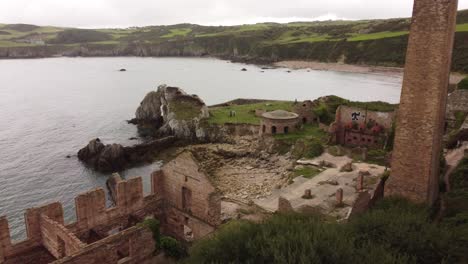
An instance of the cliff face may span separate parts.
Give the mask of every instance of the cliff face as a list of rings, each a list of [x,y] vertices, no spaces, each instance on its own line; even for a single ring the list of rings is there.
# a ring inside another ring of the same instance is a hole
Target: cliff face
[[[181,56],[190,57],[210,56],[237,61],[257,63],[269,63],[284,60],[308,60],[324,62],[338,62],[350,64],[378,65],[383,66],[394,66],[399,67],[404,66],[408,35],[388,38],[360,41],[336,41],[302,42],[297,43],[264,45],[258,36],[219,36],[189,39],[180,39],[149,44],[147,43],[136,42],[113,44],[89,44],[33,46],[27,47],[0,47],[0,58],[33,58],[67,56],[72,57],[76,56],[89,57],[133,56],[152,57],[177,57]],[[468,32],[457,32],[454,47],[452,70],[462,72],[468,72],[468,46],[464,43],[468,42]]]

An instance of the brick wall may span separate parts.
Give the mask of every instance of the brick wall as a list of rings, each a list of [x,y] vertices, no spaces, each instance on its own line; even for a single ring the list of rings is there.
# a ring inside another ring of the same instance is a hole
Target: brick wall
[[[152,234],[148,229],[141,227],[133,227],[116,234],[108,237],[100,241],[88,246],[79,252],[75,254],[54,262],[54,264],[85,264],[124,263],[129,263],[140,264],[151,263],[152,255],[155,248],[154,242],[152,238]],[[127,254],[122,254],[122,249],[124,248],[128,249]]]
[[[359,124],[363,124],[367,121],[372,120],[376,121],[380,125],[387,129],[391,129],[393,122],[395,118],[395,112],[385,112],[367,111],[364,109],[354,107],[344,106],[340,106],[337,110],[337,116],[336,120],[344,124],[355,122]],[[353,113],[361,114],[353,116]]]
[[[431,204],[438,198],[439,162],[447,99],[447,92],[452,54],[457,6],[458,0],[415,0],[406,59],[402,93],[400,103],[392,161],[392,173],[386,185],[386,196],[402,196],[417,202],[426,202]]]
[[[384,112],[368,111],[359,108],[346,106],[341,106],[337,109],[335,121],[330,127],[329,131],[332,135],[332,142],[339,144],[357,146],[368,146],[370,147],[382,145],[384,142],[388,133],[392,127],[395,117],[395,112]],[[385,131],[377,135],[373,134],[369,131],[351,130],[345,128],[346,125],[352,123],[357,123],[357,126],[366,125],[371,119],[384,128]]]
[[[285,134],[285,130],[286,126],[288,128],[288,132],[291,133],[297,130],[297,126],[299,121],[299,119],[279,120],[274,119],[262,118],[260,129],[260,134],[263,135],[269,135],[273,134],[273,127],[276,127],[276,134]]]
[[[293,112],[294,112],[299,115],[299,117],[300,123],[305,124],[311,124],[316,123],[317,119],[316,115],[314,113],[313,108],[314,110],[314,105],[312,101],[308,100],[301,103],[298,103],[294,108]]]
[[[35,263],[49,263],[51,259],[70,255],[74,257],[62,259],[58,263],[121,263],[145,263],[147,255],[153,252],[154,248],[152,236],[139,229],[131,228],[146,217],[154,217],[160,220],[163,233],[171,234],[180,239],[190,240],[203,237],[215,230],[216,226],[220,224],[221,207],[220,197],[206,175],[199,167],[191,153],[185,152],[164,166],[162,170],[152,174],[152,194],[145,197],[143,193],[142,178],[135,178],[118,182],[115,189],[116,207],[106,208],[105,191],[101,188],[79,195],[75,200],[77,221],[64,226],[63,211],[62,205],[58,202],[37,208],[27,209],[25,216],[27,231],[27,240],[12,245],[8,222],[5,217],[0,217],[0,263],[27,263],[35,259]],[[123,255],[125,260],[119,260]],[[137,238],[138,233],[143,236]],[[182,189],[189,190],[183,193]],[[134,257],[127,258],[129,254]],[[189,237],[185,236],[190,231]]]
[[[41,225],[40,223],[41,230],[42,244],[52,255],[58,259],[67,256],[74,254],[78,252],[87,245],[78,239],[71,231],[66,228],[61,224],[52,220],[48,217],[42,214],[41,219]]]

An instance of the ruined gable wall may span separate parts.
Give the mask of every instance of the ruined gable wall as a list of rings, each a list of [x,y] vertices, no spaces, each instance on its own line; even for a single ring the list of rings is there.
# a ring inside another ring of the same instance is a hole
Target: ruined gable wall
[[[42,215],[41,218],[41,234],[43,242],[42,243],[54,257],[59,258],[63,257],[66,255],[71,255],[76,253],[86,246],[83,242],[78,239],[71,231],[67,229],[61,224],[50,219],[49,217]],[[63,245],[60,244],[63,243]]]
[[[152,254],[155,248],[155,246],[151,231],[143,227],[133,227],[106,238],[90,245],[78,253],[53,262],[55,264],[96,264],[113,263],[118,264],[124,257],[125,261],[120,263],[143,263],[141,264],[151,263]],[[128,248],[128,256],[121,257],[118,252],[123,248]]]
[[[163,187],[163,191],[164,199],[173,206],[180,210],[184,211],[182,189],[187,188],[191,193],[190,209],[189,213],[194,216],[213,225],[218,225],[221,211],[220,202],[220,197],[216,193],[215,189],[204,172],[200,168],[193,158],[192,154],[188,152],[184,152],[175,159],[164,166],[162,171],[164,176],[164,180],[160,182]]]

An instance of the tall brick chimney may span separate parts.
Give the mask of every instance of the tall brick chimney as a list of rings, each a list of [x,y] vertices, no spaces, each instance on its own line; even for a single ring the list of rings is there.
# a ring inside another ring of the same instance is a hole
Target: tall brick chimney
[[[453,47],[458,1],[454,0],[415,0],[407,53],[402,92],[397,122],[394,150],[392,157],[392,173],[386,185],[385,196],[401,196],[416,202],[433,204],[438,196],[439,168],[445,111]]]

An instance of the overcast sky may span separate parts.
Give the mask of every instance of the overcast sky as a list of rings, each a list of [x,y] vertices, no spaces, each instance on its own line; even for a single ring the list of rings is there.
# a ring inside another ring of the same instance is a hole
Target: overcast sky
[[[331,19],[358,19],[408,17],[411,15],[413,1],[408,0],[267,0],[0,0],[0,23],[25,23],[41,25],[69,26],[90,28],[97,27],[120,27],[175,24],[180,23],[193,23],[207,25],[227,25],[263,22],[280,22],[326,20]],[[459,0],[459,9],[468,9],[468,0]]]

